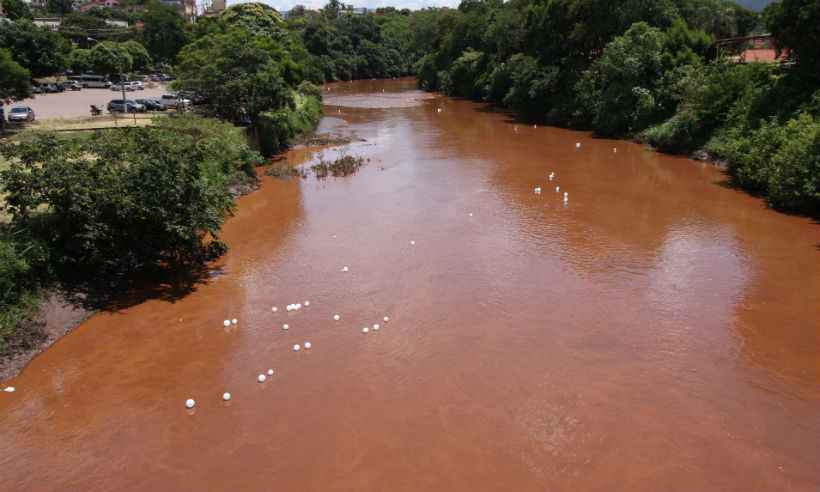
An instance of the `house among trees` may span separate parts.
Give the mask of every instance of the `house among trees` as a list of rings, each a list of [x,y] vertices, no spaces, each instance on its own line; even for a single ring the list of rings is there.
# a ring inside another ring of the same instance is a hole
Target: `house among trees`
[[[750,36],[721,39],[715,42],[715,46],[719,56],[725,55],[737,63],[781,63],[789,60],[789,53],[788,49],[779,50],[774,38],[770,33]]]

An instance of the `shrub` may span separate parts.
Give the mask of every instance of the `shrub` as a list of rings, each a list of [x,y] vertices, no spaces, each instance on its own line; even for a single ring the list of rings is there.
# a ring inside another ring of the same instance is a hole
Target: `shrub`
[[[225,214],[231,211],[233,203],[229,188],[240,175],[247,179],[254,170],[248,166],[260,159],[239,138],[235,129],[228,125],[191,117],[170,120],[156,127],[124,129],[99,135],[84,141],[64,142],[51,135],[40,135],[29,141],[3,147],[3,153],[13,159],[14,165],[0,174],[0,181],[6,196],[6,211],[11,214],[13,227],[28,231],[48,244],[55,267],[64,277],[91,276],[101,278],[129,273],[150,265],[200,263],[225,248],[218,238]]]

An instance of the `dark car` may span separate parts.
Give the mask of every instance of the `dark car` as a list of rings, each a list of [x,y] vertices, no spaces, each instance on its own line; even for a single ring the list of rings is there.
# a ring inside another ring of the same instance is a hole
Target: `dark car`
[[[29,107],[15,107],[10,110],[8,117],[8,121],[13,123],[32,122],[35,120],[35,115],[33,110]]]
[[[155,99],[136,99],[136,102],[143,105],[148,111],[165,111],[167,108],[159,101]]]
[[[44,87],[44,92],[49,93],[54,93],[63,92],[66,90],[65,89],[62,85],[58,84],[46,84]]]
[[[110,113],[120,112],[137,113],[145,112],[146,108],[144,105],[140,104],[133,100],[129,100],[115,99],[117,100],[112,100],[108,103],[107,108]]]
[[[44,88],[40,85],[32,85],[32,93],[35,94],[41,94],[44,92]]]

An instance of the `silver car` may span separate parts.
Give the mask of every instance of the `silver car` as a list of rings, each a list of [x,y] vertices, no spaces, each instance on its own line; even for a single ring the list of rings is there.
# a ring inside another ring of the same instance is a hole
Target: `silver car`
[[[15,107],[10,110],[8,117],[8,122],[31,122],[35,121],[35,115],[33,110],[29,107]]]

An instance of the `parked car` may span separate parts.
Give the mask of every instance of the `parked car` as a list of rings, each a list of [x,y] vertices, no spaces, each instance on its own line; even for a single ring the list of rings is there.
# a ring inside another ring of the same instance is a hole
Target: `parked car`
[[[110,101],[107,106],[108,111],[111,113],[120,112],[137,113],[146,111],[146,107],[144,105],[140,104],[133,100],[128,100],[116,99]]]
[[[159,100],[155,99],[136,99],[136,103],[144,105],[147,111],[164,111],[167,109]]]
[[[65,89],[62,85],[58,84],[54,84],[50,83],[43,86],[44,90],[44,92],[49,93],[54,93],[63,92],[66,90]]]
[[[41,94],[44,92],[44,88],[40,85],[35,85],[37,84],[33,85],[32,86],[32,93],[35,94]]]
[[[179,95],[175,94],[166,94],[161,96],[160,100],[161,104],[167,108],[186,108],[191,105],[191,101]]]
[[[79,91],[82,89],[82,85],[78,82],[73,80],[69,80],[69,81],[62,82],[62,87],[67,90],[75,91]]]
[[[123,90],[127,92],[133,92],[135,89],[135,87],[126,82],[121,82],[123,83],[112,84],[110,88],[112,92],[113,91],[118,92],[122,92]]]
[[[33,110],[29,107],[15,107],[10,110],[8,117],[8,121],[15,123],[27,122],[31,122],[35,121],[35,115]]]
[[[140,81],[131,81],[129,82],[125,82],[129,85],[135,90],[144,90],[144,84]]]

